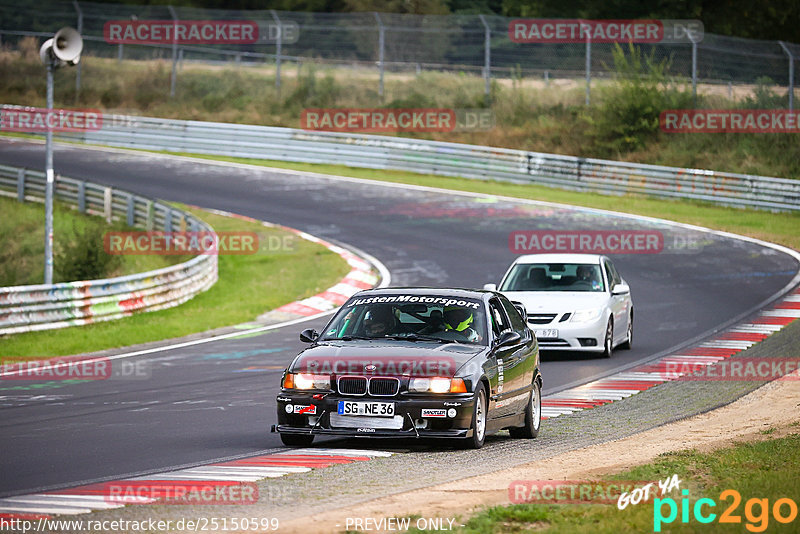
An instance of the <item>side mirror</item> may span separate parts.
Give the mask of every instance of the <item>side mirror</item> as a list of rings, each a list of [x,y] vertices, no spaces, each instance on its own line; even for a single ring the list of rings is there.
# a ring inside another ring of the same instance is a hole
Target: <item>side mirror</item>
[[[304,329],[300,334],[300,340],[305,343],[311,343],[315,341],[319,337],[319,333],[313,329]]]
[[[483,288],[484,290],[495,291],[497,290],[497,285],[493,283],[486,283],[488,284],[484,284]]]
[[[612,291],[612,295],[621,295],[628,294],[630,291],[630,287],[626,284],[622,283],[615,285]]]
[[[519,313],[525,323],[527,324],[528,320],[527,311],[525,305],[520,302],[516,301],[511,301],[515,308]]]
[[[522,339],[521,335],[517,332],[512,330],[508,330],[503,333],[499,337],[496,342],[496,346],[506,346],[518,344]]]

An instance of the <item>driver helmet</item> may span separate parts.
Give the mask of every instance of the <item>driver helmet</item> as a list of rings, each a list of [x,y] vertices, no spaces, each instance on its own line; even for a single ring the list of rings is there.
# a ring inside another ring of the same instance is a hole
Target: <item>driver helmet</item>
[[[393,323],[393,317],[391,309],[387,306],[376,306],[366,312],[364,319],[364,325],[367,334],[375,336],[385,334],[389,332]]]
[[[444,325],[446,329],[453,330],[461,332],[472,326],[474,319],[473,313],[469,309],[461,307],[449,306],[451,307],[445,307],[443,315],[444,319]]]

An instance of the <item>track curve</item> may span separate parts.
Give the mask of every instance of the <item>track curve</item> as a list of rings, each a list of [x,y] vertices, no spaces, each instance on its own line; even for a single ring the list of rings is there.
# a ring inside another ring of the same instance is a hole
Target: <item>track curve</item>
[[[636,308],[637,342],[633,351],[617,352],[611,360],[557,356],[544,357],[546,393],[647,359],[715,329],[780,292],[799,270],[796,259],[758,244],[661,223],[566,207],[459,194],[350,179],[337,179],[279,170],[203,162],[153,155],[56,145],[55,172],[116,186],[147,196],[225,210],[289,226],[368,251],[391,270],[394,285],[418,285],[480,287],[484,282],[497,281],[514,256],[507,244],[511,230],[558,229],[657,229],[664,233],[666,245],[693,240],[702,245],[694,250],[666,249],[662,254],[618,255],[613,260],[632,287]],[[266,433],[274,418],[278,378],[283,367],[301,348],[294,326],[243,339],[227,340],[145,356],[153,370],[150,381],[80,383],[24,391],[0,382],[0,447],[5,453],[0,460],[0,496],[260,452],[280,445],[277,437]],[[39,168],[43,162],[43,147],[35,142],[0,141],[0,163]]]

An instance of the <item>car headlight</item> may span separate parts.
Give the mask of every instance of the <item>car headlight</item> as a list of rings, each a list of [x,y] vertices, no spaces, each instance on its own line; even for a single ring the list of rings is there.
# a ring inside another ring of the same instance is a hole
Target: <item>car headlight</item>
[[[447,393],[467,393],[466,386],[462,378],[433,377],[429,378],[411,378],[409,382],[409,391],[416,392]]]
[[[597,319],[601,316],[602,310],[600,309],[590,309],[588,310],[580,310],[575,312],[572,316],[570,320],[572,322],[589,322]]]
[[[313,390],[330,390],[330,375],[322,375],[302,373],[289,373],[287,372],[284,378],[283,385],[284,389]]]

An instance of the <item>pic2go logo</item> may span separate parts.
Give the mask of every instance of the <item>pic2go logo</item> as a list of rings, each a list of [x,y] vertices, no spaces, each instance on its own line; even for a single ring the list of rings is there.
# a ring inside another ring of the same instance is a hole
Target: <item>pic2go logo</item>
[[[789,498],[782,498],[775,500],[770,510],[769,498],[751,498],[744,504],[744,512],[746,520],[745,528],[751,532],[764,532],[768,527],[771,514],[778,523],[787,524],[793,522],[798,516],[798,507],[796,502]],[[680,506],[681,522],[685,524],[690,522],[690,510],[696,521],[704,524],[713,523],[718,516],[709,509],[716,507],[717,503],[713,499],[707,498],[698,499],[692,506],[688,497],[690,491],[684,488]],[[673,498],[656,498],[654,502],[653,517],[653,524],[654,532],[661,532],[662,524],[671,524],[678,518],[679,506]],[[732,502],[719,517],[718,522],[722,524],[727,523],[738,524],[742,523],[742,516],[735,514],[742,501],[741,495],[737,490],[729,489],[721,492],[719,496],[719,501],[726,501],[730,498]],[[666,507],[669,515],[664,515]]]

